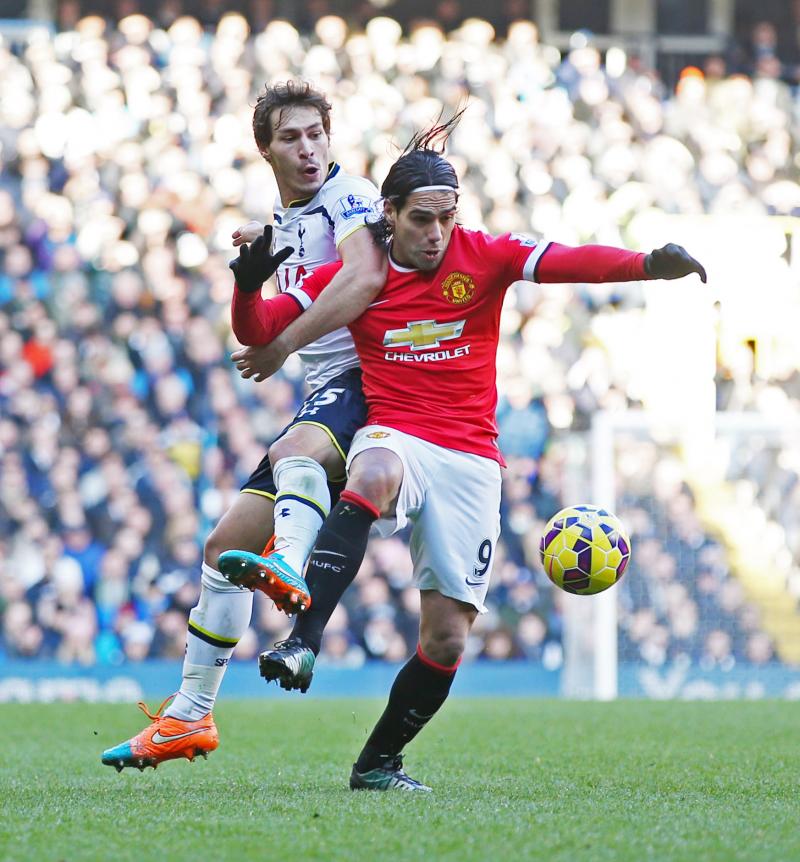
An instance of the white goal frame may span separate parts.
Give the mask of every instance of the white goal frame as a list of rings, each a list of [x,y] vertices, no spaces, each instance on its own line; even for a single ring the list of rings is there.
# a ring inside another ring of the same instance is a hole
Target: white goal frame
[[[564,595],[564,664],[561,688],[563,696],[606,701],[615,699],[618,694],[618,590],[613,588],[591,598],[569,595]],[[643,432],[655,440],[675,443],[686,440],[687,428],[681,427],[665,428],[664,423],[644,410],[635,409],[623,411],[598,411],[593,417],[587,445],[590,462],[588,492],[590,500],[581,500],[616,512],[617,506],[615,487],[615,437],[621,432]],[[695,457],[711,454],[715,441],[723,434],[757,434],[766,439],[792,434],[800,436],[800,419],[771,418],[755,412],[717,411],[698,437],[696,426],[692,429],[696,452]],[[636,542],[634,536],[632,554],[636,555]]]

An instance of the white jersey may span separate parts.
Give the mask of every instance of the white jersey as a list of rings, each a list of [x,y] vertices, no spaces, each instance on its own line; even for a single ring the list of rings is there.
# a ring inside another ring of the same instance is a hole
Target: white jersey
[[[282,207],[279,197],[275,202],[272,247],[273,252],[288,246],[294,249],[293,253],[278,269],[275,277],[280,292],[290,292],[306,309],[312,302],[299,288],[304,278],[320,266],[340,259],[338,248],[342,241],[365,224],[369,216],[375,216],[379,191],[369,180],[344,173],[338,164],[332,162],[325,181],[313,197],[299,201],[292,201],[288,207]],[[344,327],[328,334],[302,348],[298,353],[306,368],[306,381],[312,389],[317,389],[345,371],[360,364],[349,329]]]

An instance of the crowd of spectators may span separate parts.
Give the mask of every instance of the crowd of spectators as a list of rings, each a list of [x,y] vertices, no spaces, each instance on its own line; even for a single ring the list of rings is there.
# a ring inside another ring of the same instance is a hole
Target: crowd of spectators
[[[99,15],[110,21],[117,21],[132,14],[141,13],[152,19],[159,27],[168,28],[178,17],[191,15],[205,27],[213,28],[225,12],[236,12],[242,15],[254,31],[261,30],[276,18],[281,18],[301,32],[310,32],[321,18],[334,15],[342,18],[351,30],[363,29],[371,19],[381,15],[381,7],[387,4],[369,0],[246,0],[242,4],[229,0],[118,0],[57,0],[56,11],[59,29],[72,29],[79,20],[87,15]],[[499,0],[488,7],[479,0],[391,0],[390,15],[407,32],[422,21],[432,21],[446,33],[456,29],[468,18],[482,16],[490,21],[500,36],[504,37],[510,24],[516,20],[527,17],[530,10],[530,0]]]
[[[398,23],[383,16],[352,32],[339,17],[321,17],[307,34],[278,19],[252,34],[243,16],[228,14],[209,30],[190,17],[177,17],[165,30],[140,15],[125,16],[113,29],[100,17],[84,17],[55,35],[41,29],[0,48],[0,599],[3,655],[105,663],[183,655],[187,613],[197,599],[203,540],[302,397],[301,368],[295,359],[266,384],[241,380],[228,358],[235,344],[229,326],[231,231],[249,219],[270,220],[275,181],[253,145],[250,123],[255,96],[265,81],[297,74],[315,81],[333,102],[333,153],[346,170],[381,181],[401,145],[432,118],[469,104],[448,152],[461,178],[460,219],[493,232],[521,231],[571,244],[592,241],[626,245],[625,225],[647,206],[673,213],[793,214],[800,205],[796,166],[789,157],[797,130],[792,91],[767,68],[753,78],[696,71],[670,92],[652,71],[600,53],[585,39],[566,54],[539,42],[534,24],[518,20],[500,40],[488,23],[473,19],[450,33],[430,24],[404,36]],[[551,588],[537,561],[540,526],[562,505],[564,480],[595,410],[638,404],[642,396],[613,346],[640,320],[641,288],[610,285],[567,288],[520,283],[509,293],[498,360],[501,443],[510,463],[504,477],[503,530],[485,616],[478,620],[468,650],[470,657],[538,659],[553,669],[561,664],[561,595]],[[620,513],[632,528],[636,553],[623,595],[624,654],[657,664],[683,649],[693,658],[719,662],[773,649],[725,566],[724,551],[701,529],[685,486],[646,491],[633,484]],[[322,658],[354,666],[368,659],[402,660],[415,643],[418,608],[405,542],[398,537],[372,541],[363,569],[330,623]],[[244,661],[287,633],[287,619],[259,597],[251,625],[234,656]],[[643,476],[656,472],[658,457],[642,450]]]
[[[632,575],[621,590],[619,660],[643,662],[657,667],[672,662],[697,662],[701,668],[728,670],[738,662],[761,666],[776,659],[775,646],[764,629],[756,606],[748,601],[740,580],[732,576],[727,551],[720,540],[708,534],[698,517],[694,496],[686,480],[686,470],[678,458],[652,441],[626,436],[617,442],[626,452],[620,463],[625,492],[620,501],[620,516],[637,537]]]

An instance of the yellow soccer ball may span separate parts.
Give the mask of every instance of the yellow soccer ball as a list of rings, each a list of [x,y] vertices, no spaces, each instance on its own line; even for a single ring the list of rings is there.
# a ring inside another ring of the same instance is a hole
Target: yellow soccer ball
[[[592,595],[604,591],[621,579],[630,561],[631,544],[625,528],[616,516],[603,508],[585,504],[564,508],[552,517],[547,524],[540,542],[540,556],[545,572],[555,585],[571,594]]]

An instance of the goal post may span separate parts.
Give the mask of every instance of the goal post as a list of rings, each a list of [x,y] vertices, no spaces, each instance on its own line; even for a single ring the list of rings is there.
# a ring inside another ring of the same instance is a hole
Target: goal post
[[[712,666],[702,653],[708,639],[728,640],[739,648],[714,658],[713,672],[752,672],[744,642],[749,637],[771,639],[776,653],[772,664],[790,668],[800,663],[800,570],[796,564],[800,550],[800,519],[795,529],[791,496],[800,482],[800,416],[773,418],[754,412],[716,412],[702,433],[687,433],[687,427],[669,427],[644,410],[598,411],[572,471],[583,476],[582,483],[573,476],[571,493],[580,488],[581,500],[608,508],[625,520],[629,512],[646,512],[649,533],[643,543],[637,535],[637,522],[631,523],[632,557],[628,572],[618,585],[595,597],[564,596],[564,666],[561,692],[569,697],[611,700],[619,694],[621,664],[631,678],[640,681],[655,674],[688,680],[693,668],[700,674]],[[626,637],[627,654],[621,655],[620,636],[636,615],[644,617],[654,616],[661,640],[667,635],[674,639],[662,653],[631,654],[635,639]],[[681,519],[697,524],[694,539],[701,551],[695,552],[682,534]],[[681,614],[697,613],[690,639]],[[670,604],[676,596],[685,603],[671,617]],[[709,566],[715,567],[714,591],[709,591]],[[651,558],[659,544],[664,551],[659,562]],[[669,510],[680,496],[678,516]],[[694,646],[676,648],[685,642]]]
[[[594,647],[593,668],[594,674],[593,691],[594,699],[609,700],[616,698],[618,690],[617,599],[616,590],[610,589],[598,595],[595,600],[593,627]],[[615,414],[605,411],[595,415],[592,425],[590,442],[592,502],[612,512],[617,512],[615,489],[614,450],[614,424]]]
[[[562,693],[568,697],[587,699],[610,700],[616,698],[618,690],[617,590],[613,588],[592,597],[564,595],[564,671],[562,680]],[[614,441],[615,428],[618,423],[627,424],[634,420],[632,412],[616,413],[601,411],[594,415],[587,447],[590,464],[588,487],[581,490],[588,498],[579,500],[616,512]]]

